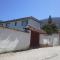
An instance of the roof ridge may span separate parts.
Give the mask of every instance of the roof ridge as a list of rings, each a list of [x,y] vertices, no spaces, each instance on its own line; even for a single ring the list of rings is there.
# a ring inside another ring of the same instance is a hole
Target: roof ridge
[[[32,16],[28,16],[28,17],[19,18],[11,20],[4,21],[2,22],[6,22],[15,21],[25,19],[32,19],[38,22],[41,22],[39,20]]]

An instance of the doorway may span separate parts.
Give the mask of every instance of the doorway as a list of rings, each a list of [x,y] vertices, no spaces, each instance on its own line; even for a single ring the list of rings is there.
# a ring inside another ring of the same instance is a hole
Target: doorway
[[[39,32],[33,31],[31,31],[31,35],[30,46],[32,48],[38,48],[39,46]]]

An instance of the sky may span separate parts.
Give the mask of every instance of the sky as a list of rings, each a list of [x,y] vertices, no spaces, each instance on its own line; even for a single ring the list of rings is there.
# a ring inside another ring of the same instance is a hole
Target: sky
[[[0,0],[0,20],[8,20],[20,18],[25,17],[32,16],[38,19],[44,19],[49,17],[50,14],[52,17],[60,17],[60,0]]]

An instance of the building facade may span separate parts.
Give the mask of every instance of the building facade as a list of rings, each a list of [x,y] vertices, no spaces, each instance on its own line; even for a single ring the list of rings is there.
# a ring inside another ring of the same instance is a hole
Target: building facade
[[[40,29],[40,21],[37,19],[31,16],[32,17],[27,17],[18,19],[12,20],[1,22],[0,26],[2,26],[8,28],[20,30],[24,31],[24,28],[28,27],[26,26],[31,26],[37,29]]]
[[[44,47],[46,47],[51,46],[49,47],[54,46],[59,46],[60,44],[60,32],[59,32],[56,34],[49,35],[44,31],[40,29],[41,27],[41,22],[37,19],[33,17],[26,17],[24,18],[23,18],[12,20],[1,22],[0,21],[0,26],[4,26],[2,27],[0,27],[0,53],[6,52],[19,50],[23,50],[33,48]],[[30,32],[29,33],[23,32],[21,31],[25,31],[25,27],[26,28],[29,27],[29,30],[26,30]],[[22,30],[20,31],[15,31],[17,30]],[[13,30],[14,29],[16,30]]]

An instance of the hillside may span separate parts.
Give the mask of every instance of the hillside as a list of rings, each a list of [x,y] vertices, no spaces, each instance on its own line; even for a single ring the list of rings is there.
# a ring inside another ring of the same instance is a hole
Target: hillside
[[[60,17],[52,17],[52,22],[56,24],[56,25],[60,30]],[[48,22],[48,18],[40,20],[41,24],[42,25],[46,24]]]

